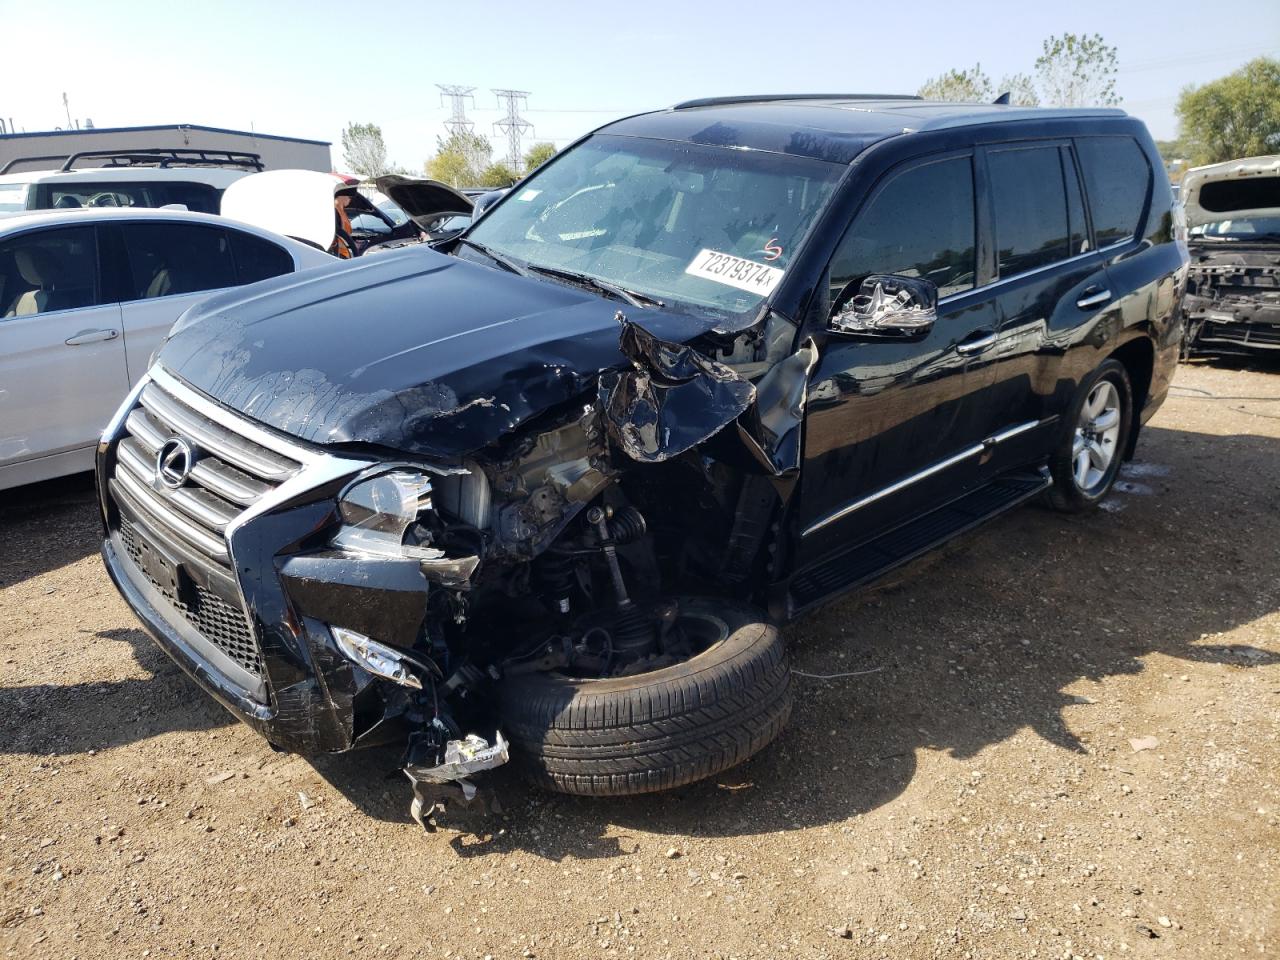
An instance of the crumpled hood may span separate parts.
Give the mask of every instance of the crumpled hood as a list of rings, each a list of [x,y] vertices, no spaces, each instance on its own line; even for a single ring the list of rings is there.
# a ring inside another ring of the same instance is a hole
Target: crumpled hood
[[[1184,206],[1188,228],[1222,220],[1280,216],[1280,156],[1261,156],[1235,160],[1189,169],[1184,176],[1180,190],[1180,199]]]
[[[630,307],[564,285],[515,275],[417,246],[383,256],[285,276],[210,298],[183,314],[160,351],[157,361],[167,370],[214,399],[269,426],[308,441],[325,444],[364,442],[423,456],[455,458],[485,446],[532,417],[592,390],[601,371],[627,368],[631,361],[621,352],[619,310],[659,339],[681,344],[712,329],[712,322]]]

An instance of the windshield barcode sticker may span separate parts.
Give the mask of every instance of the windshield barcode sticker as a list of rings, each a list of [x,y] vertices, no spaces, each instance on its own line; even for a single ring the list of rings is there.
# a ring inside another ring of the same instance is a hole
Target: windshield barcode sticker
[[[784,275],[784,270],[728,254],[703,248],[685,269],[685,273],[720,283],[763,296],[772,292]]]

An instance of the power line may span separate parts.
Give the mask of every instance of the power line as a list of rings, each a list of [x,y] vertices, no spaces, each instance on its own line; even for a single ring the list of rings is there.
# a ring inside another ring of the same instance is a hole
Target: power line
[[[1270,47],[1263,45],[1253,47],[1242,47],[1214,52],[1202,52],[1178,56],[1169,56],[1136,62],[1120,67],[1117,72],[1121,74],[1151,70],[1165,69],[1169,67],[1212,62],[1229,59],[1236,59],[1256,53],[1267,53]]]
[[[451,110],[450,118],[444,121],[444,125],[451,135],[473,132],[474,124],[466,117],[466,105],[465,101],[470,100],[474,106],[473,92],[475,88],[462,85],[448,84],[436,84],[441,93],[441,103],[448,99]]]
[[[508,161],[512,170],[519,171],[522,165],[521,140],[526,133],[533,134],[534,126],[520,114],[520,109],[526,105],[529,92],[509,89],[492,89],[500,104],[505,103],[505,116],[492,124],[495,130],[505,135],[508,143]]]

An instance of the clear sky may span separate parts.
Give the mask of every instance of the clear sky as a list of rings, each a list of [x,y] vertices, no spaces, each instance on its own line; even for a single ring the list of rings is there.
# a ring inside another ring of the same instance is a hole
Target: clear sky
[[[962,0],[868,3],[816,0],[701,2],[697,0],[418,2],[284,2],[280,0],[58,0],[0,0],[0,49],[4,49],[0,116],[29,131],[67,125],[61,94],[68,93],[72,118],[91,118],[98,127],[183,122],[334,141],[334,164],[341,168],[340,133],[347,120],[379,123],[394,161],[416,170],[432,151],[446,115],[436,83],[476,86],[470,117],[503,154],[492,127],[499,114],[492,87],[529,90],[527,117],[537,137],[563,144],[614,117],[700,96],[765,92],[913,92],[929,76],[979,62],[995,82],[1005,73],[1031,72],[1043,38],[1064,31],[1099,33],[1119,51],[1121,105],[1146,121],[1157,139],[1176,135],[1173,105],[1182,86],[1211,80],[1262,54],[1280,55],[1280,0],[1109,2],[969,2]]]

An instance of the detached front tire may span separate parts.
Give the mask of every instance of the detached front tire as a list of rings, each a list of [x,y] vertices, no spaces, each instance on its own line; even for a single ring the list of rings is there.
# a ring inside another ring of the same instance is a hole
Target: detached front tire
[[[717,631],[718,639],[687,661],[647,673],[599,680],[573,678],[556,673],[528,674],[500,683],[500,709],[513,756],[536,784],[557,792],[596,797],[633,795],[678,787],[719,773],[746,760],[777,738],[791,711],[791,672],[780,633],[752,609],[734,601],[692,598],[680,602],[681,617],[699,618]]]
[[[1109,494],[1117,478],[1129,440],[1134,417],[1132,388],[1125,366],[1113,359],[1107,359],[1081,383],[1066,419],[1066,428],[1049,462],[1053,483],[1048,492],[1048,500],[1053,507],[1061,512],[1080,513],[1092,509]]]

